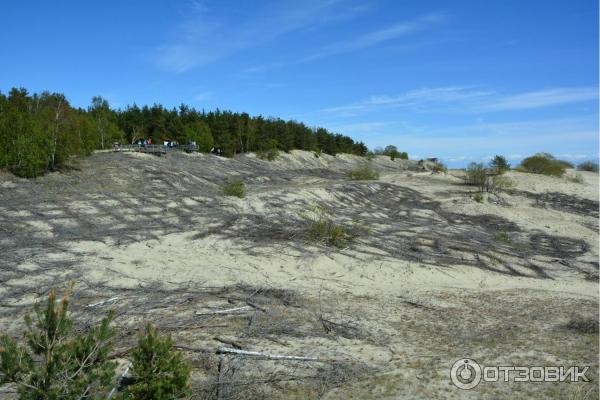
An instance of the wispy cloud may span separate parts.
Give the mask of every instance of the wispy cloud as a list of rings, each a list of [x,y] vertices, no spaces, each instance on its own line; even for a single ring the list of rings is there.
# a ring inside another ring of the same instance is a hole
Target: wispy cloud
[[[310,61],[342,53],[355,51],[375,46],[381,43],[385,42],[422,31],[434,25],[444,21],[447,17],[443,14],[430,14],[411,20],[404,21],[380,30],[368,32],[360,36],[349,38],[347,40],[334,43],[325,46],[317,52],[300,60],[301,61]]]
[[[510,96],[500,97],[488,104],[482,106],[482,109],[488,111],[500,111],[547,107],[549,106],[593,100],[598,98],[598,88],[592,87],[576,87],[572,88],[557,88],[523,93]]]
[[[209,91],[205,91],[199,93],[194,96],[194,100],[197,101],[201,101],[199,102],[211,100],[213,97],[213,92]]]
[[[373,96],[362,101],[341,106],[325,108],[321,112],[348,116],[348,113],[355,115],[369,110],[381,108],[400,107],[433,111],[438,111],[442,109],[461,112],[480,113],[504,111],[540,108],[599,99],[597,88],[589,87],[557,88],[506,95],[498,93],[494,91],[477,89],[470,87],[439,87],[437,88],[426,88],[409,91],[403,94],[394,96],[384,95]]]
[[[253,8],[252,15],[235,18],[239,14],[224,6],[220,8],[210,8],[201,2],[193,2],[189,10],[190,15],[177,27],[172,39],[156,49],[155,58],[157,65],[164,69],[175,72],[184,72],[190,69],[216,61],[241,50],[260,46],[290,32],[306,29],[319,25],[355,17],[366,10],[366,6],[349,6],[346,0],[309,0],[304,2],[278,2]]]

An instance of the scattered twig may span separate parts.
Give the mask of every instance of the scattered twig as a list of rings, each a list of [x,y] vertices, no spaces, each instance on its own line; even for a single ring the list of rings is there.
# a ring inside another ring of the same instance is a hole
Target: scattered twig
[[[89,304],[85,307],[90,308],[101,307],[105,305],[111,305],[119,301],[119,297],[112,297],[112,298],[102,301],[95,303]]]
[[[313,357],[296,356],[276,355],[238,349],[225,347],[222,347],[217,350],[217,354],[233,354],[241,356],[256,358],[260,359],[275,360],[285,360],[300,361],[323,362],[327,362],[329,361]]]
[[[198,311],[194,314],[197,315],[209,315],[224,314],[228,314],[241,312],[250,310],[254,307],[247,306],[243,306],[241,307],[237,307],[228,309],[211,311]]]
[[[224,338],[222,337],[217,336],[213,338],[214,340],[222,343],[227,344],[237,349],[242,349],[243,346],[244,348],[243,344],[237,342],[231,339]]]

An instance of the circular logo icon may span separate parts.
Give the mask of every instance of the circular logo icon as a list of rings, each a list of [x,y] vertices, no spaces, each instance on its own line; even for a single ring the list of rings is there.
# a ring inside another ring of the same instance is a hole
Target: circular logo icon
[[[457,387],[461,389],[467,390],[475,388],[480,382],[482,378],[482,370],[480,365],[475,360],[467,358],[463,358],[456,361],[451,368],[450,377],[453,384]]]

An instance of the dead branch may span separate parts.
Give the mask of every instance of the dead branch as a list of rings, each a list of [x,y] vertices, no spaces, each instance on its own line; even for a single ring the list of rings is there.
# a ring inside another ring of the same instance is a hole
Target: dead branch
[[[234,354],[239,356],[250,357],[259,359],[274,360],[306,361],[315,362],[330,362],[330,360],[325,360],[317,358],[311,357],[298,356],[276,355],[232,348],[222,347],[217,350],[217,354]]]
[[[227,344],[237,349],[243,349],[241,348],[245,346],[241,343],[239,343],[231,339],[224,338],[222,337],[217,336],[213,338],[214,340],[222,343]]]
[[[251,310],[254,307],[247,306],[243,306],[241,307],[237,307],[228,309],[211,311],[198,311],[194,314],[196,315],[209,315],[228,314],[242,312]]]
[[[89,308],[92,308],[101,307],[105,305],[111,305],[119,301],[119,297],[112,297],[112,298],[102,301],[95,303],[89,304],[85,307]]]

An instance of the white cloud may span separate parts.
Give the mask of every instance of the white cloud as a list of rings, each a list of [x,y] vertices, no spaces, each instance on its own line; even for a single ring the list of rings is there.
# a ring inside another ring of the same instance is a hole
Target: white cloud
[[[574,87],[572,88],[555,88],[546,90],[527,92],[510,96],[499,97],[492,102],[481,107],[483,111],[500,111],[524,109],[545,107],[563,104],[580,102],[598,99],[598,88],[594,87]]]
[[[204,91],[206,92],[201,92],[194,96],[194,100],[199,101],[207,101],[212,99],[213,97],[213,92],[209,91]]]
[[[299,60],[302,62],[310,61],[342,53],[350,52],[367,48],[404,36],[416,33],[444,21],[447,18],[442,14],[430,14],[410,20],[404,21],[380,30],[368,32],[358,37],[349,38],[348,40],[327,45],[314,54]]]
[[[366,5],[350,6],[343,0],[309,0],[302,2],[277,2],[254,7],[253,14],[240,16],[240,12],[233,12],[225,6],[210,8],[202,2],[193,2],[189,10],[189,15],[177,28],[172,39],[157,47],[154,58],[157,65],[163,69],[175,72],[184,72],[193,68],[210,63],[242,50],[260,46],[276,38],[291,32],[333,22],[355,17],[366,10]]]
[[[323,113],[344,114],[350,113],[354,115],[371,110],[383,108],[398,107],[434,111],[444,110],[462,113],[483,113],[548,107],[565,104],[589,101],[598,99],[598,90],[594,87],[559,88],[537,91],[533,91],[507,95],[500,94],[494,91],[477,89],[470,87],[453,87],[423,88],[409,91],[397,96],[382,95],[372,96],[362,101],[346,105],[321,109]]]

